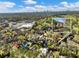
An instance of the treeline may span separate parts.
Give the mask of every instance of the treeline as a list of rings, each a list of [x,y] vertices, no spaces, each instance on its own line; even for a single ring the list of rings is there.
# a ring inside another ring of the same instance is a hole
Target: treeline
[[[79,14],[79,11],[58,11],[52,12],[46,11],[48,12],[29,12],[17,13],[0,13],[0,16],[26,16],[30,17],[28,16],[38,17],[38,16],[42,17],[45,16],[43,17],[48,16],[54,16],[61,15],[74,14]]]

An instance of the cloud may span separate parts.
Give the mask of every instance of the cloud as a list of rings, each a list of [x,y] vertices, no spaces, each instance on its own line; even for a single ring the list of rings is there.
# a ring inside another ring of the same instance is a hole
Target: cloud
[[[16,4],[12,2],[0,2],[0,8],[11,8],[15,6]]]
[[[16,5],[16,4],[12,2],[0,2],[0,13],[12,12],[13,11],[9,9],[12,8]]]
[[[36,4],[37,2],[33,0],[26,0],[22,1],[26,4],[30,4],[28,5],[32,4]]]
[[[63,2],[59,3],[63,5],[62,9],[63,8],[69,10],[79,10],[79,0],[78,2],[73,3]]]
[[[21,8],[16,11],[16,12],[20,11],[18,12],[39,12],[48,11],[49,9],[49,11],[53,10],[54,11],[53,9],[55,9],[51,6],[40,5],[36,5],[34,6],[28,6]]]
[[[65,1],[62,2],[57,5],[46,5],[48,6],[44,5],[40,5],[42,4],[38,5],[36,4],[32,6],[26,6],[22,8],[17,10],[18,13],[18,11],[21,12],[37,12],[50,11],[68,11],[66,10],[74,11],[79,10],[79,2],[71,3],[69,3]],[[33,1],[34,0],[32,0],[32,1]]]
[[[33,7],[37,10],[35,11],[41,12],[42,11],[46,11],[47,9],[47,7],[43,5],[36,5]]]
[[[10,8],[14,8],[15,4],[17,6],[15,3],[11,2],[0,2],[0,12],[37,12],[50,11],[68,11],[66,10],[75,11],[79,11],[79,1],[72,3],[70,3],[65,1],[61,2],[57,5],[47,5],[41,4],[37,4],[37,1],[33,0],[24,0],[24,4],[25,3],[30,5],[24,5],[26,6],[22,5],[19,5],[17,9],[13,10]]]
[[[28,7],[24,7],[20,9],[20,8],[14,11],[17,12],[35,12],[35,8],[34,7],[26,6]]]
[[[69,6],[67,2],[63,2],[59,3],[63,5],[61,6],[68,7]]]

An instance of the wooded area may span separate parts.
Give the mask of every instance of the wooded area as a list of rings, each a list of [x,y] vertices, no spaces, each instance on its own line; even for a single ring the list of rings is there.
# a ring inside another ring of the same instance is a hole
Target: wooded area
[[[38,57],[47,58],[59,58],[63,57],[65,58],[70,57],[68,58],[73,57],[77,57],[78,59],[79,55],[79,16],[75,14],[71,14],[73,15],[65,15],[53,16],[37,17],[33,18],[35,17],[18,16],[14,16],[0,17],[0,57],[4,58],[6,57],[10,58],[9,57],[15,58],[13,57],[20,58],[21,57],[26,58],[26,57],[33,58],[31,57],[36,58],[34,57],[40,58]],[[24,26],[19,29],[17,27],[19,26]],[[30,24],[30,27],[29,25],[27,29],[27,25],[26,23]],[[32,21],[33,23],[31,26]],[[64,21],[65,18],[65,22],[62,21]],[[63,20],[61,20],[62,18]],[[21,25],[18,25],[19,24]]]

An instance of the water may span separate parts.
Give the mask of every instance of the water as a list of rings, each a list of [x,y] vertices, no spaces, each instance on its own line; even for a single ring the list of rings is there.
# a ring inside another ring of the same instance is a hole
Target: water
[[[67,19],[63,18],[54,18],[54,20],[58,22],[65,23],[65,20]]]

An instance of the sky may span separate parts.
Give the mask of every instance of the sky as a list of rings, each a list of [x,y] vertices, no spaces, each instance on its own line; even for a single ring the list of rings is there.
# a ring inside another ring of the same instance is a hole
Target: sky
[[[37,12],[50,11],[78,11],[79,9],[79,0],[0,0],[0,13],[8,13],[12,12],[10,13],[19,12]]]

